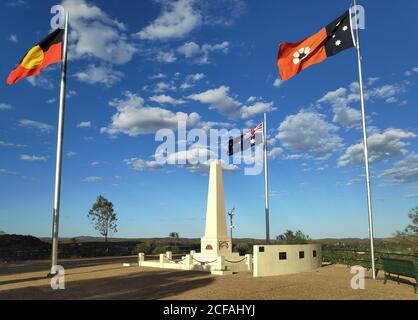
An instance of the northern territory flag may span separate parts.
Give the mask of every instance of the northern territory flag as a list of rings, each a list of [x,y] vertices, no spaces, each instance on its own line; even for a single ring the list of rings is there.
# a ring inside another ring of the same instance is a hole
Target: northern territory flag
[[[20,62],[18,66],[11,72],[7,80],[7,84],[12,85],[24,78],[36,75],[40,73],[42,69],[50,65],[62,61],[62,46],[64,30],[62,29],[57,29],[32,48],[28,52]]]
[[[284,42],[280,44],[277,63],[281,80],[288,80],[303,70],[314,64],[319,63],[332,56],[342,51],[356,46],[355,41],[352,24],[351,13],[351,9],[348,10],[338,18],[315,34],[299,42],[291,43]]]
[[[254,146],[262,142],[262,139],[257,139],[263,135],[263,123],[260,123],[258,126],[252,129],[246,133],[234,139],[230,139],[229,142],[228,155],[231,156],[235,154],[236,153],[241,152]]]

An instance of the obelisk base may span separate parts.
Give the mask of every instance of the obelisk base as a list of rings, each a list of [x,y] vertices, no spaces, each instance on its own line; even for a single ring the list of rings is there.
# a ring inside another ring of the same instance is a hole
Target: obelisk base
[[[230,256],[232,253],[232,243],[230,238],[219,239],[215,239],[207,238],[203,237],[205,238],[201,238],[201,253],[206,254],[213,254],[217,256],[219,255],[222,256]]]

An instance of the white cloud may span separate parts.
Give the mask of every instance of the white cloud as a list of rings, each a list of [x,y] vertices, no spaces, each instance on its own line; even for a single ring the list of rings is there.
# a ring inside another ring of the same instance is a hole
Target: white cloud
[[[14,146],[14,144],[9,142],[1,141],[0,139],[0,146],[5,147]]]
[[[328,103],[332,105],[341,106],[345,106],[349,103],[353,101],[357,101],[359,97],[355,96],[355,99],[353,96],[349,98],[347,96],[347,89],[345,88],[340,88],[334,91],[331,91],[325,94],[322,98],[318,100],[318,103]]]
[[[334,115],[333,122],[336,123],[341,124],[348,127],[355,127],[360,125],[361,117],[361,113],[360,111],[353,108],[347,107],[334,107]]]
[[[188,81],[191,81],[196,82],[202,80],[206,77],[206,75],[202,73],[197,73],[195,74],[191,74],[186,77],[187,82]]]
[[[280,88],[284,81],[283,81],[278,78],[276,79],[275,80],[273,84],[274,87]]]
[[[253,105],[249,106],[243,106],[240,111],[241,111],[241,118],[243,119],[247,119],[259,114],[272,111],[277,110],[274,106],[274,102],[265,103],[267,102],[257,102]]]
[[[155,93],[160,93],[168,91],[176,91],[177,88],[175,87],[173,83],[169,83],[162,81],[158,83],[157,83],[153,91]]]
[[[162,105],[165,104],[170,104],[175,106],[186,103],[187,102],[181,99],[174,99],[173,97],[166,95],[157,95],[159,96],[154,96],[150,97],[150,101],[156,102]]]
[[[30,128],[32,128],[40,130],[42,132],[48,133],[52,131],[55,128],[52,126],[41,122],[30,120],[24,119],[19,121],[19,126]]]
[[[132,158],[130,159],[125,159],[124,162],[126,164],[134,170],[138,171],[151,170],[158,170],[162,168],[162,166],[156,161],[149,161],[138,158]]]
[[[259,114],[266,112],[270,112],[276,110],[273,102],[256,102],[253,104],[248,106],[244,105],[240,102],[234,98],[229,95],[230,88],[226,86],[221,86],[215,89],[210,89],[204,92],[199,93],[188,96],[188,99],[209,105],[209,109],[216,110],[221,114],[229,117],[233,119],[247,119]]]
[[[0,110],[9,110],[14,108],[11,106],[11,105],[3,103],[0,103]]]
[[[72,98],[73,96],[77,96],[77,92],[74,90],[67,90],[66,97],[68,99]]]
[[[309,158],[308,156],[305,156],[301,154],[291,154],[289,155],[285,155],[284,158],[286,160],[297,160]]]
[[[77,152],[69,151],[71,152],[67,152],[66,155],[66,156],[70,158],[76,156],[77,154]]]
[[[367,91],[367,93],[370,98],[375,98],[385,100],[386,103],[392,103],[397,101],[398,95],[406,91],[401,87],[397,85],[383,85],[383,86],[371,89]]]
[[[55,87],[53,82],[52,81],[46,73],[42,73],[35,76],[32,76],[25,79],[34,87],[38,87],[50,90],[55,88],[53,87]],[[49,69],[51,68],[50,66]]]
[[[349,85],[349,88],[340,88],[334,91],[330,91],[317,101],[318,104],[327,103],[332,106],[334,114],[333,122],[340,124],[349,128],[359,127],[361,123],[361,114],[360,110],[349,107],[352,103],[360,101],[360,90],[358,82],[354,82]],[[383,85],[383,86],[365,89],[365,99],[373,101],[375,99],[383,100],[387,103],[397,103],[399,94],[403,93],[404,89],[400,86],[396,85]],[[378,78],[369,78],[368,82],[370,86],[380,79]]]
[[[0,168],[0,174],[5,174],[14,175],[18,174],[16,172],[12,171],[2,168]]]
[[[16,34],[11,34],[8,39],[10,42],[14,43],[18,43],[18,38]]]
[[[91,121],[84,121],[77,124],[78,129],[79,128],[90,128],[91,126]]]
[[[239,18],[244,14],[247,4],[244,0],[219,0],[217,1],[200,1],[201,11],[203,14],[203,23],[206,25],[213,25],[230,26]]]
[[[21,144],[17,144],[5,141],[1,141],[0,139],[0,147],[13,147],[22,148],[27,147],[27,145]]]
[[[70,58],[75,58],[94,57],[111,63],[122,64],[129,62],[137,50],[133,44],[129,42],[126,32],[126,26],[122,23],[115,19],[110,18],[107,14],[98,7],[84,0],[63,0],[64,7],[71,12],[69,42],[69,54]]]
[[[229,52],[229,41],[225,41],[217,44],[209,44],[207,43],[200,46],[194,42],[188,42],[178,48],[177,52],[183,55],[188,59],[195,57],[194,60],[190,60],[190,62],[198,64],[206,64],[210,63],[210,53],[215,52],[219,52],[225,54]]]
[[[415,67],[405,72],[404,75],[408,77],[412,76],[413,73],[418,73],[418,67]]]
[[[152,79],[150,80],[161,79],[168,77],[166,75],[162,73],[158,73],[158,74],[153,75],[148,78]]]
[[[356,178],[354,178],[350,180],[346,183],[346,186],[352,186],[362,181],[360,180],[362,179]]]
[[[177,49],[178,52],[183,55],[187,58],[190,58],[200,53],[200,46],[194,42],[188,42],[184,44]]]
[[[122,72],[114,70],[112,66],[104,64],[97,66],[94,64],[90,64],[86,70],[76,73],[75,76],[80,82],[91,84],[101,84],[108,88],[109,88],[121,80],[125,76]]]
[[[210,164],[216,157],[216,153],[204,146],[192,146],[189,150],[173,153],[168,156],[168,164],[174,165],[186,168],[189,171],[193,173],[208,173],[210,169]],[[223,161],[221,161],[223,171],[237,171],[238,167],[235,165],[226,163]]]
[[[283,154],[283,149],[278,147],[274,147],[276,148],[272,148],[268,153],[268,157],[274,160],[275,159],[279,157],[279,156]]]
[[[199,11],[194,8],[195,0],[179,0],[175,1],[169,0],[171,1],[162,1],[163,6],[161,14],[150,24],[138,33],[136,34],[140,39],[157,40],[166,40],[182,38],[188,34],[202,23],[202,17]]]
[[[340,88],[334,91],[330,91],[317,101],[318,104],[325,103],[330,104],[333,108],[334,113],[334,117],[333,121],[342,125],[349,127],[353,127],[359,124],[359,122],[361,119],[361,113],[357,110],[350,107],[349,105],[360,100],[359,88],[358,83],[354,82],[349,85],[349,89],[344,88]]]
[[[101,133],[106,133],[113,136],[123,133],[131,136],[135,136],[154,133],[162,128],[173,129],[177,129],[179,121],[185,121],[189,126],[194,126],[200,122],[200,116],[196,113],[187,114],[182,112],[175,113],[169,110],[161,108],[145,106],[144,99],[130,92],[124,92],[124,99],[115,99],[110,102],[109,105],[116,108],[117,112],[113,115],[111,123],[109,126],[101,129]]]
[[[349,85],[349,88],[340,88],[334,91],[331,91],[324,95],[317,103],[328,103],[335,107],[347,107],[354,102],[360,101],[360,91],[358,82],[354,82]],[[385,100],[385,102],[390,103],[395,99],[397,99],[399,95],[405,92],[405,89],[401,86],[396,84],[392,85],[387,84],[378,87],[370,88],[366,88],[364,93],[365,99],[373,101],[374,99]]]
[[[92,166],[97,166],[101,163],[98,161],[94,161],[89,164]]]
[[[172,63],[176,61],[177,59],[174,53],[170,51],[171,52],[158,52],[156,57],[157,61],[164,63]]]
[[[418,194],[407,194],[409,195],[404,195],[404,198],[407,199],[414,199],[418,198]]]
[[[43,156],[39,157],[41,156],[29,155],[24,154],[20,156],[20,160],[25,161],[34,162],[43,161],[47,161],[47,158]]]
[[[370,163],[375,163],[383,161],[387,159],[406,154],[407,150],[404,148],[409,144],[403,140],[415,138],[416,134],[399,129],[393,129],[391,128],[382,133],[377,132],[368,137],[368,141],[369,159]],[[337,164],[342,167],[354,164],[361,164],[364,162],[363,147],[363,143],[360,143],[349,146],[345,152],[345,154],[340,157]]]
[[[400,183],[410,183],[418,181],[418,154],[414,153],[410,153],[412,154],[407,155],[405,159],[397,162],[391,169],[383,170],[379,176],[382,177],[389,178],[395,182]]]
[[[369,77],[367,80],[368,85],[372,85],[381,79],[377,77]]]
[[[209,56],[211,52],[220,52],[226,55],[229,51],[229,44],[228,40],[223,42],[218,44],[211,45],[213,44],[203,44],[201,48],[202,56],[196,60],[196,63],[201,64],[206,64],[210,63],[210,61]]]
[[[215,25],[230,26],[242,15],[246,7],[246,3],[241,0],[227,0],[209,1],[187,0],[161,0],[157,2],[162,4],[162,10],[159,16],[147,26],[136,34],[140,39],[155,40],[166,40],[179,39],[188,35],[197,28],[202,25]]]
[[[180,85],[180,89],[185,90],[194,87],[196,82],[203,80],[205,77],[206,79],[206,75],[202,73],[198,73],[194,74],[191,74],[187,76],[186,75],[185,81],[184,83]]]
[[[210,109],[216,109],[220,113],[229,117],[234,118],[239,117],[239,111],[241,104],[240,102],[234,99],[229,96],[229,92],[230,88],[226,86],[222,86],[216,89],[212,89],[196,94],[190,95],[188,98],[195,101],[198,101],[203,104],[208,104]]]
[[[186,90],[195,86],[195,84],[187,82],[185,82],[181,84],[179,88],[182,90]]]
[[[3,2],[3,3],[5,6],[15,8],[20,7],[25,8],[29,8],[29,4],[28,1],[24,0],[13,0],[15,1],[11,1]]]
[[[91,176],[87,177],[82,181],[90,183],[102,181],[103,179],[102,177],[96,176]]]
[[[298,114],[289,116],[280,124],[276,138],[280,140],[284,147],[288,148],[292,151],[309,153],[321,157],[327,157],[335,151],[343,146],[341,137],[337,134],[338,128],[325,120],[325,116],[313,111],[309,111],[301,110]]]

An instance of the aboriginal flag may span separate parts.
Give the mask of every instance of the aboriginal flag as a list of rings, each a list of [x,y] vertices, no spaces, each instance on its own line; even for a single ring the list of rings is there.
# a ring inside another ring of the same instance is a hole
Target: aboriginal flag
[[[11,72],[7,80],[7,84],[12,85],[24,78],[36,75],[40,73],[42,69],[50,65],[62,61],[62,48],[64,29],[57,29],[28,51],[17,67]]]
[[[350,9],[348,10],[338,18],[315,34],[299,42],[291,43],[284,42],[280,44],[277,63],[281,80],[288,80],[303,70],[314,64],[317,64],[334,55],[342,51],[356,46],[354,36]]]

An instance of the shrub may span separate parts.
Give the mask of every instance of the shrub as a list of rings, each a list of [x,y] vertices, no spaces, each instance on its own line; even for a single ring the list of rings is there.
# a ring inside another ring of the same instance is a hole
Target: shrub
[[[154,248],[152,252],[154,254],[162,254],[167,252],[169,248],[166,246],[158,246]]]
[[[146,255],[148,255],[152,253],[153,249],[154,248],[150,245],[145,243],[138,243],[134,248],[131,253],[134,255],[136,255],[139,253],[143,253]]]
[[[280,235],[276,237],[276,239],[287,244],[307,244],[311,242],[309,235],[306,235],[299,230],[295,232],[291,231],[292,230],[287,230],[285,233]]]
[[[235,246],[235,250],[237,250],[241,256],[242,255],[243,255],[251,253],[251,247],[246,243],[239,243]]]

